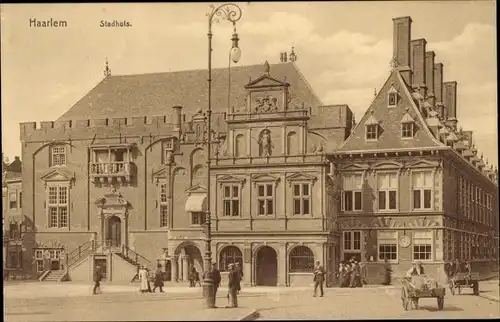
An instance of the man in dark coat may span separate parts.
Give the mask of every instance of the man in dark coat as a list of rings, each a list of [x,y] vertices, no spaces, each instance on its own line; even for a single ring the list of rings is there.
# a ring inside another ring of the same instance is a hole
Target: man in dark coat
[[[319,261],[316,261],[316,264],[314,270],[314,275],[313,279],[314,283],[314,292],[313,297],[316,297],[318,286],[320,289],[320,297],[324,296],[323,284],[325,280],[325,275],[326,273],[323,267],[321,266]]]
[[[160,293],[164,293],[163,288],[164,284],[163,279],[163,274],[161,264],[158,264],[155,272],[154,281],[154,286],[152,291],[154,294],[157,287],[160,289]]]
[[[354,261],[352,265],[352,269],[350,285],[351,288],[358,287],[360,279],[361,274],[360,273],[360,268],[358,263],[356,262],[358,261]]]
[[[241,282],[243,278],[244,275],[241,267],[239,262],[236,262],[235,265],[235,269],[237,272],[239,276],[240,282],[240,286],[237,293],[239,294],[239,291],[241,291]]]
[[[212,266],[212,278],[214,285],[214,291],[213,295],[214,299],[213,302],[215,306],[216,303],[216,297],[217,291],[220,285],[221,281],[221,276],[220,272],[217,268],[217,267],[216,263],[213,263]]]
[[[385,258],[384,261],[384,281],[383,285],[390,285],[391,283],[391,279],[392,269],[390,264],[387,258]]]
[[[100,282],[102,279],[102,275],[99,266],[96,266],[93,276],[94,285],[93,290],[93,294],[97,294],[97,290],[98,288],[100,292],[101,291],[100,286]]]
[[[234,264],[232,263],[228,265],[229,271],[228,280],[229,278],[228,285],[228,289],[229,303],[228,307],[238,307],[237,292],[239,288],[240,290],[240,281],[238,272],[234,269]]]

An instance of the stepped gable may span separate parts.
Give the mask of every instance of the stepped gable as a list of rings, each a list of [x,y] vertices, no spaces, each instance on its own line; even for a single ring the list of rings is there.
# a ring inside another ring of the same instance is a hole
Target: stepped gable
[[[360,121],[356,126],[347,140],[342,143],[338,150],[340,152],[362,150],[378,150],[422,148],[426,147],[443,146],[443,144],[436,140],[426,124],[412,96],[412,92],[403,79],[399,71],[395,70],[391,74]],[[412,139],[407,139],[401,138],[401,124],[403,119],[407,113],[415,120],[414,127],[414,135]],[[374,120],[379,123],[379,135],[377,140],[366,140],[366,123]],[[396,90],[398,94],[398,101],[396,107],[388,107],[388,92]]]
[[[104,79],[56,121],[61,121],[129,117],[140,115],[148,116],[169,114],[169,108],[175,105],[183,105],[183,114],[189,116],[195,114],[198,109],[206,110],[208,96],[207,81],[208,71],[204,69],[162,73],[108,76]],[[294,63],[279,63],[270,66],[274,78],[285,81],[290,84],[291,105],[299,105],[303,103],[307,106],[315,107],[322,104]],[[246,96],[244,85],[249,82],[249,77],[254,80],[263,74],[263,64],[257,65],[231,67],[231,105],[244,105]],[[212,105],[213,113],[222,113],[227,112],[228,88],[228,68],[223,68],[212,69]],[[165,122],[170,123],[169,118]]]

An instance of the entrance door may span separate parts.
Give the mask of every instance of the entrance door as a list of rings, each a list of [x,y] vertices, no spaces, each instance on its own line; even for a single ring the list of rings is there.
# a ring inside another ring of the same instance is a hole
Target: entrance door
[[[263,246],[258,252],[256,258],[256,284],[262,286],[276,286],[278,278],[277,273],[277,254],[274,249],[268,246]]]
[[[109,219],[108,226],[108,238],[107,238],[109,242],[111,247],[117,247],[121,245],[121,222],[120,218],[114,216]]]

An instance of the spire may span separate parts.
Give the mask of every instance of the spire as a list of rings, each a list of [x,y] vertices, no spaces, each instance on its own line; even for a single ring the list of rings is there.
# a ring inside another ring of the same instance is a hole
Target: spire
[[[297,60],[297,56],[294,50],[294,46],[292,44],[292,48],[289,56],[291,62],[295,62]]]
[[[104,71],[104,76],[107,77],[111,76],[111,69],[109,67],[108,61],[106,57],[106,65]]]

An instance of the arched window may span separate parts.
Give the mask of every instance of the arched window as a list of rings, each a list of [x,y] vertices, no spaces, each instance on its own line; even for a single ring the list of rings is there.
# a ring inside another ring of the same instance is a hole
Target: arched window
[[[243,134],[238,134],[235,139],[235,145],[234,156],[237,157],[242,157],[245,153],[245,145],[244,138]]]
[[[242,266],[242,254],[239,248],[235,246],[227,246],[222,249],[220,253],[219,260],[219,270],[222,271],[227,271],[228,267],[227,266],[231,263],[240,263],[241,268]]]
[[[292,132],[289,132],[287,136],[287,155],[296,155],[298,151],[298,143],[297,136],[296,132]]]
[[[308,247],[304,246],[296,246],[290,253],[290,258],[289,256],[290,264],[290,272],[313,272],[314,268],[314,255],[312,251]]]

